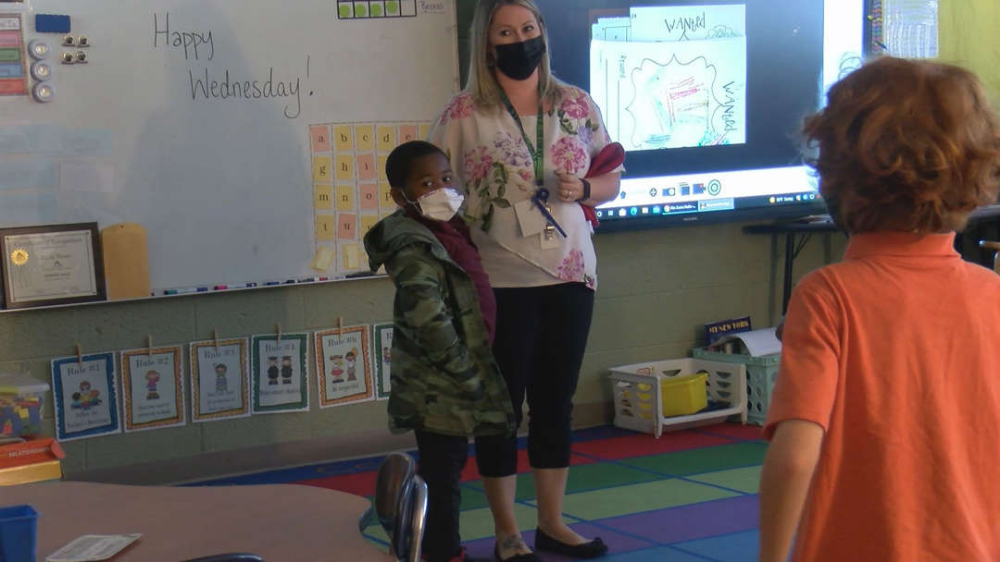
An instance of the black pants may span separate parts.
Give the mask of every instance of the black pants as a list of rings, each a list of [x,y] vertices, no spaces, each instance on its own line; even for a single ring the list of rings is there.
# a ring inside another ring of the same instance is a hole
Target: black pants
[[[468,452],[468,438],[420,431],[416,431],[419,458],[417,472],[427,482],[428,492],[428,507],[423,544],[423,553],[429,562],[446,561],[460,554],[459,514],[461,498],[461,494],[459,486],[461,473],[466,464]]]
[[[529,415],[528,457],[532,468],[564,468],[569,466],[572,407],[593,313],[594,293],[580,282],[547,286],[527,288],[495,289],[497,308],[496,334],[493,350],[509,390],[518,426],[522,418],[521,406],[527,396]],[[506,437],[482,437],[476,439],[476,457],[480,474],[489,477],[509,476],[517,473],[517,451],[516,436]]]

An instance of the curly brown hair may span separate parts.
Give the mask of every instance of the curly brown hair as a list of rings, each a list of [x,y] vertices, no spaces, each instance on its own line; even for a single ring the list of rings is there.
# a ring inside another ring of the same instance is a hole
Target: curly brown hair
[[[818,157],[809,161],[819,174],[820,192],[837,224],[851,233],[891,230],[930,233],[963,229],[969,213],[979,206],[996,202],[1000,188],[1000,121],[989,105],[984,88],[974,73],[954,65],[881,56],[841,80],[829,89],[827,107],[805,120],[803,132],[808,145],[818,147]]]

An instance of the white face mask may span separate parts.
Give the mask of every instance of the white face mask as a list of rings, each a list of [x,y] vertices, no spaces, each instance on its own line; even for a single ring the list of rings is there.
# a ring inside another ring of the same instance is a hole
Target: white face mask
[[[434,220],[443,221],[449,221],[457,212],[461,206],[464,200],[464,196],[456,190],[452,188],[442,188],[431,192],[417,199],[416,203],[424,217]]]

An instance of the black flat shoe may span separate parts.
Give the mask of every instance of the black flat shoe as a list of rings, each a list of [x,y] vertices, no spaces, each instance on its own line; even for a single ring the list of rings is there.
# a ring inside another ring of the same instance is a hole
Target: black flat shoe
[[[545,551],[581,559],[594,558],[602,556],[608,552],[608,546],[598,537],[588,542],[577,545],[569,545],[551,537],[544,533],[540,528],[536,528],[535,541],[534,545],[536,550]]]
[[[520,554],[504,559],[500,557],[498,545],[495,545],[494,554],[494,558],[496,562],[543,562],[535,553]]]

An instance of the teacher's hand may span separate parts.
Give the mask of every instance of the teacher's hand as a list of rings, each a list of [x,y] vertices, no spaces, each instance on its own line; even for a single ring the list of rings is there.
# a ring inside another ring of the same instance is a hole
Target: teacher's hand
[[[556,194],[561,201],[569,203],[579,200],[584,194],[584,185],[582,180],[575,175],[563,170],[556,170],[556,175],[558,178],[559,183]]]

